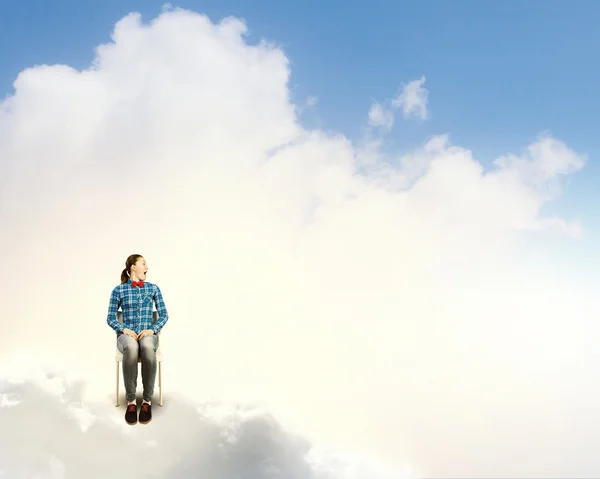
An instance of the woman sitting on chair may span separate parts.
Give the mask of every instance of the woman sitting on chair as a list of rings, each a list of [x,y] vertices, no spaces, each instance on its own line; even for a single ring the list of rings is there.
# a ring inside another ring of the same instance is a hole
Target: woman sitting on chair
[[[117,333],[117,348],[123,355],[122,368],[127,404],[125,416],[126,423],[133,425],[138,422],[136,395],[138,371],[138,356],[140,356],[142,365],[143,400],[139,416],[139,423],[146,424],[152,420],[151,401],[153,394],[157,368],[156,354],[158,343],[157,335],[168,321],[168,315],[159,286],[145,281],[148,269],[145,259],[140,255],[134,254],[127,257],[125,269],[121,272],[121,284],[115,287],[111,293],[108,311],[107,324]],[[117,322],[117,313],[120,306],[124,323]],[[153,303],[158,313],[158,319],[153,324]]]

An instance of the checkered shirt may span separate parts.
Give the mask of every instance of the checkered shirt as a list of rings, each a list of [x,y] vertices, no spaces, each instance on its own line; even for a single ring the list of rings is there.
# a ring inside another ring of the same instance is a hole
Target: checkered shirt
[[[111,293],[107,318],[107,323],[116,333],[120,332],[124,329],[129,329],[133,331],[137,334],[144,330],[152,330],[155,334],[159,333],[166,323],[168,319],[168,315],[165,304],[163,300],[161,292],[158,286],[149,282],[144,282],[144,287],[132,287],[132,282],[130,278],[126,283],[116,286]],[[158,313],[157,321],[152,324],[153,305],[154,304]],[[117,313],[120,306],[122,311],[123,325],[117,321]]]

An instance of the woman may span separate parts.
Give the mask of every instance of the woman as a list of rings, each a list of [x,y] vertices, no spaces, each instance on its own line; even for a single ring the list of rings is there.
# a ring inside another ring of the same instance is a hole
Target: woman
[[[157,334],[161,331],[169,318],[159,287],[153,283],[145,282],[148,269],[145,259],[140,254],[133,254],[127,258],[125,268],[121,274],[121,284],[115,287],[111,293],[107,319],[107,323],[117,333],[117,348],[123,355],[122,365],[127,404],[125,415],[126,422],[132,425],[138,423],[136,397],[138,369],[138,355],[141,356],[143,391],[143,400],[139,416],[139,423],[146,424],[152,420],[151,399],[153,395],[157,366],[156,353],[158,342]],[[158,320],[152,323],[153,303],[158,313]],[[117,312],[120,306],[124,323],[117,322]]]

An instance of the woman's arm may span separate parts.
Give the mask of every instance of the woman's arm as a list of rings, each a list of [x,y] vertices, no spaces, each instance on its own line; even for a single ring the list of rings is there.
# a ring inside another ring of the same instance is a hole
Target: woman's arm
[[[117,314],[120,303],[120,300],[118,292],[118,287],[115,287],[112,292],[110,298],[108,311],[107,318],[107,323],[111,328],[117,332],[122,332],[125,326],[117,321]]]
[[[168,313],[160,289],[157,285],[154,285],[155,290],[154,291],[153,299],[158,313],[158,318],[156,322],[152,325],[152,329],[156,335],[158,334],[168,321]]]

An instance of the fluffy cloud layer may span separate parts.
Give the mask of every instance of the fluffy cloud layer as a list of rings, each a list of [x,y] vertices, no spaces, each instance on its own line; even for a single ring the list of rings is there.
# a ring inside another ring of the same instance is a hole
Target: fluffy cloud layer
[[[82,381],[68,381],[62,374],[47,373],[32,376],[20,381],[3,379],[0,400],[0,416],[4,434],[0,435],[0,477],[89,478],[123,477],[158,478],[188,478],[200,475],[213,478],[327,479],[376,477],[381,478],[406,477],[407,470],[381,470],[367,463],[341,457],[317,449],[307,441],[286,430],[267,412],[256,406],[218,403],[195,404],[180,397],[171,399],[165,406],[154,411],[155,421],[143,427],[132,427],[115,418],[114,407],[102,403],[82,401]]]
[[[586,424],[600,418],[586,397],[599,389],[587,383],[598,355],[589,337],[590,319],[598,310],[591,283],[574,268],[557,270],[545,266],[552,257],[543,244],[551,235],[582,232],[576,221],[542,215],[545,206],[561,193],[562,178],[583,168],[586,158],[549,134],[540,136],[520,154],[507,154],[485,170],[468,149],[452,144],[447,134],[423,140],[421,147],[385,161],[374,150],[365,164],[356,145],[345,137],[303,128],[288,92],[289,64],[282,50],[268,43],[247,44],[244,24],[232,17],[215,24],[205,17],[184,11],[168,11],[147,25],[131,14],[116,24],[111,43],[98,47],[94,65],[83,72],[64,65],[40,66],[23,71],[15,81],[15,93],[0,106],[0,178],[2,182],[0,255],[3,267],[0,285],[4,293],[0,358],[8,373],[54,363],[86,378],[83,398],[104,404],[104,416],[122,422],[122,411],[108,412],[114,381],[114,335],[105,323],[109,296],[130,253],[142,253],[149,263],[149,279],[161,286],[171,318],[164,332],[166,398],[171,405],[156,419],[156,429],[187,423],[183,397],[206,403],[262,401],[270,412],[303,437],[347,452],[360,451],[383,463],[399,465],[407,461],[428,476],[592,475],[600,465]],[[58,471],[71,466],[42,438],[37,421],[23,413],[19,430]],[[426,99],[420,81],[402,97],[403,112],[423,115]],[[97,426],[95,437],[109,457],[123,438],[107,426]],[[73,437],[62,406],[48,405],[44,420]],[[308,469],[294,444],[289,467],[301,478]],[[215,439],[208,433],[198,439],[198,454],[211,454]],[[186,460],[173,450],[164,464],[165,471]],[[1,410],[16,429],[18,406]],[[23,404],[47,404],[35,392]],[[236,471],[235,465],[219,464],[215,473]],[[564,449],[564,436],[577,447]]]

